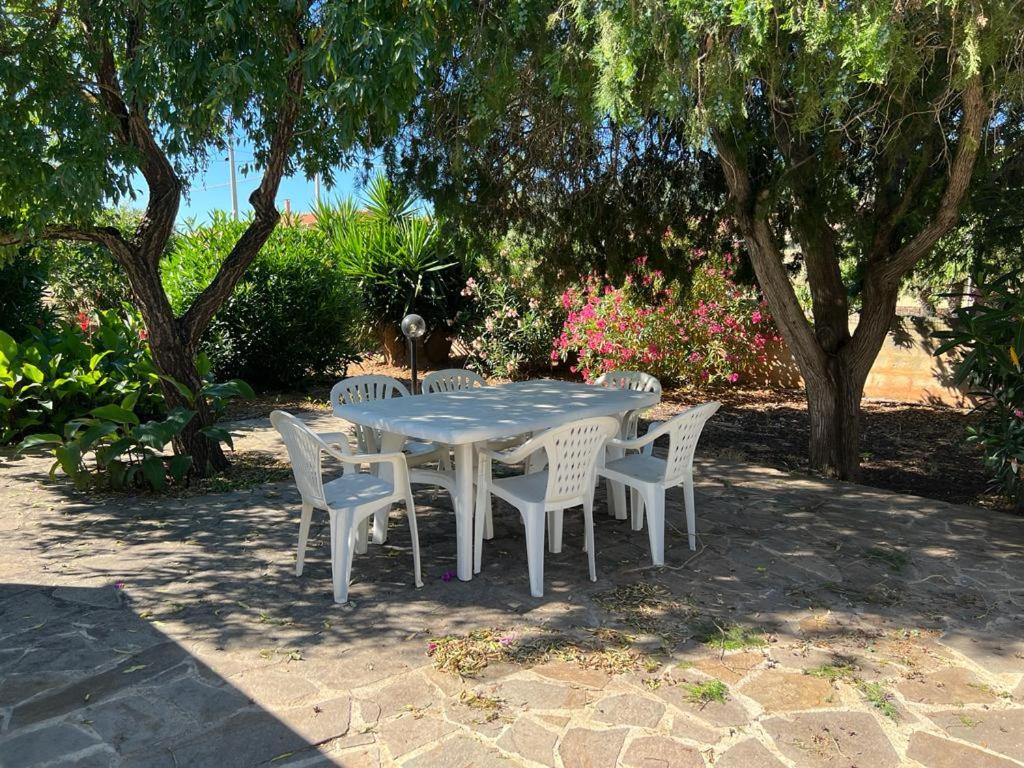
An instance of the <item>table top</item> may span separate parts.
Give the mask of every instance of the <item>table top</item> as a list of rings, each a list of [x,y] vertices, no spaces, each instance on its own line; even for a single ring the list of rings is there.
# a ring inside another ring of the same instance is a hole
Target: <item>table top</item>
[[[454,445],[479,442],[547,429],[580,419],[618,414],[655,405],[661,397],[656,393],[621,390],[555,380],[533,380],[497,386],[479,387],[466,390],[395,398],[335,408],[335,415],[349,422],[413,438]]]

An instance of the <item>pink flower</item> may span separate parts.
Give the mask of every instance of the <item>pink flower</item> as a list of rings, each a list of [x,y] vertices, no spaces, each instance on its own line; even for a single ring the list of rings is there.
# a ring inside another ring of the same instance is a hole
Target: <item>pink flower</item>
[[[507,647],[513,644],[514,640],[511,636],[504,636],[499,639],[499,643],[503,646]]]
[[[738,373],[734,372],[728,374],[726,378],[731,383],[736,383],[740,378]]]
[[[1020,408],[1015,408],[1013,412],[1017,419],[1024,419],[1024,411]]]
[[[690,362],[699,362],[702,358],[701,352],[696,351],[690,352],[689,358]]]
[[[756,323],[760,323],[762,319],[762,315],[760,311],[756,310],[751,314],[751,321],[756,324]]]
[[[432,655],[436,651],[437,647],[437,643],[433,642],[428,643],[427,651],[428,655]]]

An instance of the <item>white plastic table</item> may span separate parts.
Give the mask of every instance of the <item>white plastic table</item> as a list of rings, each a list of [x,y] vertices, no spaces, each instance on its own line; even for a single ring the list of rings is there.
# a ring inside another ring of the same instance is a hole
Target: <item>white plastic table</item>
[[[406,437],[450,445],[455,452],[455,506],[457,534],[457,573],[460,580],[467,581],[472,578],[473,472],[474,445],[491,440],[548,429],[575,420],[600,416],[621,416],[627,412],[655,405],[661,397],[655,393],[620,390],[554,380],[531,381],[459,391],[395,398],[337,407],[334,415],[351,423],[374,428],[383,432],[381,451],[398,451]],[[387,539],[385,519],[382,526],[375,521],[374,537],[379,543]]]

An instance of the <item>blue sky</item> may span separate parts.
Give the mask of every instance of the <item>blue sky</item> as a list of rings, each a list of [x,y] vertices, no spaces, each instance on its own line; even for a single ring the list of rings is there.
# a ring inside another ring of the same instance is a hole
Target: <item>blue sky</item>
[[[182,200],[178,216],[179,225],[189,218],[194,218],[201,224],[207,222],[210,211],[217,210],[231,211],[231,202],[229,180],[229,165],[226,153],[213,155],[205,172],[190,179],[190,188]],[[314,203],[314,183],[300,174],[282,179],[277,199],[278,208],[283,211],[286,199],[290,201],[291,211],[298,213],[312,210]],[[363,171],[360,167],[336,172],[334,188],[321,187],[321,199],[326,202],[335,198],[359,195]],[[249,176],[245,176],[239,171],[237,179],[239,210],[241,215],[250,210],[248,198],[260,181],[259,170],[250,170]],[[252,148],[241,146],[235,150],[236,165],[240,167],[252,161]],[[127,203],[131,207],[144,207],[147,196],[144,182],[139,174],[136,185],[139,195],[135,201]]]

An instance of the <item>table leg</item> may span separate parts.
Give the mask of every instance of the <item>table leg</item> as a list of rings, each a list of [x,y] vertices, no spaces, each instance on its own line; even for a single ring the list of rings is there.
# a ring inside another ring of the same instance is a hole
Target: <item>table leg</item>
[[[625,487],[621,484],[606,480],[606,489],[608,500],[609,511],[618,520],[625,520],[627,516],[626,497]],[[624,457],[625,451],[610,445],[606,450],[606,460],[613,460]],[[624,419],[627,414],[622,414],[618,416],[620,423],[620,437],[626,437],[623,433],[624,427]]]
[[[387,543],[387,536],[388,519],[391,509],[390,504],[374,513],[373,532],[373,541],[377,544]],[[383,453],[400,452],[406,438],[402,435],[393,433],[382,433],[380,451]],[[380,479],[393,483],[394,481],[393,472],[390,464],[379,464],[378,468]]]
[[[470,443],[454,445],[456,504],[457,568],[458,579],[468,581],[472,579],[473,555],[473,518],[474,514],[473,469],[474,445]]]

